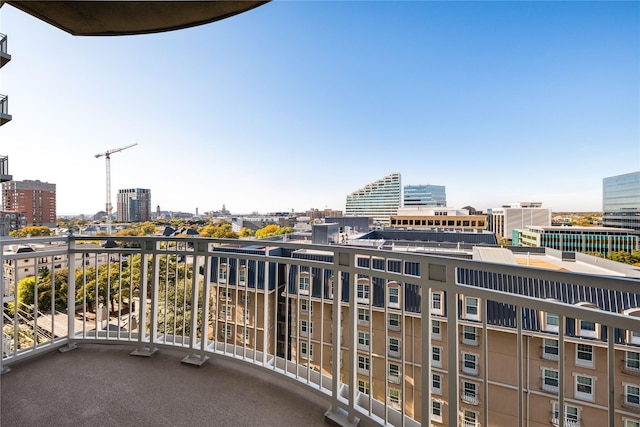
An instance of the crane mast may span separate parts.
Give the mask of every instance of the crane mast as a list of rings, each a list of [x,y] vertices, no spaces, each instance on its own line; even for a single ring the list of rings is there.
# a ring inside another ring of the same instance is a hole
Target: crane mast
[[[105,207],[107,219],[107,232],[110,236],[112,231],[111,226],[112,207],[111,200],[111,182],[110,159],[110,155],[119,152],[137,145],[137,143],[135,143],[127,146],[114,149],[107,150],[106,152],[95,155],[96,158],[103,157],[104,155],[106,162],[106,205]]]

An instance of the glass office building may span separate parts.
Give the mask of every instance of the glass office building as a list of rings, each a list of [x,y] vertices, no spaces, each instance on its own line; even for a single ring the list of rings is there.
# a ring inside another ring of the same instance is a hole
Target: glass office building
[[[606,178],[603,179],[603,225],[607,227],[614,227],[631,229],[640,234],[640,171]]]
[[[404,197],[403,199],[405,207],[414,206],[443,207],[446,207],[446,193],[445,186],[435,185],[406,185],[404,188]]]
[[[401,178],[399,173],[393,173],[347,195],[345,212],[346,216],[367,217],[371,217],[373,221],[374,225],[385,226],[389,226],[389,216],[396,215],[401,202]]]

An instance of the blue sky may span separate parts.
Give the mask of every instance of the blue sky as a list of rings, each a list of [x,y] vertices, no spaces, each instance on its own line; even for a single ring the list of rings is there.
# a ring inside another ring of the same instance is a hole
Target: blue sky
[[[223,204],[234,213],[305,210],[313,207],[343,209],[347,194],[392,172],[401,172],[403,184],[445,184],[449,207],[473,206],[481,210],[516,201],[539,201],[556,211],[602,210],[602,178],[640,170],[640,2],[497,2],[275,1],[254,10],[210,25],[153,35],[118,37],[74,37],[5,4],[0,11],[0,32],[7,34],[12,61],[0,71],[0,93],[7,94],[13,121],[0,128],[0,153],[10,156],[10,173],[17,179],[39,179],[57,184],[58,214],[94,213],[105,208],[105,160],[94,155],[136,142],[140,145],[112,156],[112,201],[119,188],[151,188],[154,209],[191,211],[219,210]]]

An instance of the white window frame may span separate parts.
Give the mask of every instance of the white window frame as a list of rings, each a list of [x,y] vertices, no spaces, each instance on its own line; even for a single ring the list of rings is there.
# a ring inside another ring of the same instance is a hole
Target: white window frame
[[[559,342],[557,339],[543,338],[542,347],[542,358],[546,360],[559,361]],[[548,352],[547,349],[555,349],[555,352]],[[551,345],[546,345],[549,343],[555,343],[555,346]]]
[[[599,334],[599,325],[598,323],[590,321],[577,319],[579,335],[582,337],[593,338],[598,338]],[[585,326],[589,326],[588,328]]]
[[[401,344],[400,338],[393,337],[389,337],[388,340],[388,353],[390,357],[400,358],[400,354]]]
[[[640,345],[640,332],[632,331],[628,331],[628,343]]]
[[[389,363],[388,374],[388,378],[389,382],[396,383],[396,384],[400,383],[400,364],[391,362]]]
[[[300,325],[300,336],[303,337],[308,337],[313,335],[313,322],[308,320],[302,319]]]
[[[370,371],[370,358],[367,356],[358,354],[358,373],[366,375],[368,375]]]
[[[401,301],[400,289],[399,285],[395,284],[391,284],[387,287],[388,295],[388,307],[391,308],[399,309]]]
[[[227,264],[221,264],[218,269],[218,283],[226,283],[227,281],[228,271]]]
[[[368,326],[370,322],[370,310],[367,308],[358,308],[358,323],[359,325]]]
[[[368,381],[362,380],[358,380],[358,391],[362,393],[368,395],[370,394],[370,385]]]
[[[246,267],[240,267],[238,271],[238,282],[240,286],[244,286],[246,283],[246,275],[247,271]]]
[[[595,377],[584,375],[574,374],[575,379],[574,384],[574,394],[575,398],[589,401],[593,401],[594,397]]]
[[[592,345],[581,343],[576,343],[576,360],[575,364],[580,366],[593,368],[595,365],[595,353],[594,348]],[[583,355],[590,354],[590,360],[583,357],[580,357],[581,353]],[[586,350],[590,349],[590,351]]]
[[[358,303],[369,304],[370,300],[370,285],[368,282],[362,281],[357,283],[357,301]]]
[[[245,291],[242,295],[241,299],[241,303],[245,305],[245,306],[250,304],[251,298],[250,294],[249,293]]]
[[[357,346],[359,350],[369,350],[371,337],[369,332],[365,331],[362,331],[358,330],[357,333],[358,338],[358,342]]]
[[[400,313],[388,313],[388,329],[392,331],[400,331],[401,327]]]
[[[629,419],[625,418],[624,421],[624,427],[640,427],[640,420],[634,419]]]
[[[478,364],[479,366],[479,355],[474,353],[462,352],[462,371],[467,374],[474,375],[478,375],[479,371]]]
[[[439,346],[432,346],[431,364],[435,367],[442,367],[442,352],[443,348]]]
[[[626,351],[625,354],[625,369],[635,372],[640,372],[640,352]]]
[[[300,298],[300,311],[304,313],[313,314],[313,301],[311,301],[307,299],[302,298],[301,300]]]
[[[438,320],[432,319],[431,324],[431,335],[432,339],[442,340],[442,322]]]
[[[443,421],[442,415],[443,409],[443,404],[441,401],[437,400],[432,400],[432,408],[431,417],[432,421],[440,423],[444,422]]]
[[[313,344],[302,341],[301,343],[300,341],[300,352],[301,358],[309,360],[313,360]]]
[[[241,328],[241,335],[243,336],[245,345],[246,344],[250,344],[250,328]]]
[[[545,316],[545,329],[547,332],[558,333],[559,331],[559,326],[560,318],[558,314],[545,312],[544,314]]]
[[[230,324],[223,324],[222,326],[224,336],[225,334],[226,339],[229,339],[233,337],[233,329],[234,325]]]
[[[249,324],[251,321],[251,316],[250,318],[251,310],[248,308],[243,308],[241,312],[241,323],[245,324]]]
[[[475,297],[471,297],[465,296],[464,299],[464,309],[465,319],[469,320],[473,320],[480,321],[480,298]]]
[[[223,301],[228,301],[232,300],[232,291],[230,288],[222,287],[220,289],[219,287],[220,293],[220,300]]]
[[[580,414],[580,408],[572,405],[565,404],[565,412],[564,410],[565,421],[562,425],[566,427],[575,427],[579,426]],[[559,404],[556,400],[556,402],[552,402],[552,424],[558,426],[559,424],[558,420],[559,414]]]
[[[442,375],[438,373],[432,373],[431,380],[431,391],[432,393],[440,395],[442,392]],[[436,384],[437,382],[437,386],[436,388]]]
[[[301,295],[309,295],[310,293],[310,273],[308,272],[302,272],[299,274],[298,281],[298,294]]]
[[[634,408],[640,408],[640,384],[623,383],[624,391],[624,404],[630,406]]]
[[[431,310],[432,314],[439,315],[443,315],[443,294],[440,292],[432,292],[431,295],[432,299],[431,300]]]
[[[462,325],[462,343],[466,345],[473,346],[478,346],[478,328],[468,325]]]
[[[465,427],[474,427],[478,426],[478,412],[467,409],[463,409],[462,411],[463,425]]]
[[[471,381],[463,380],[461,387],[461,396],[463,401],[470,404],[477,405],[479,400],[478,397],[478,391],[479,385],[476,383]]]
[[[400,390],[398,389],[393,388],[389,388],[388,396],[388,400],[389,406],[395,409],[400,410],[401,408],[401,399]]]
[[[542,371],[542,382],[541,386],[542,390],[551,393],[557,394],[559,390],[559,373],[558,369],[551,368],[545,367],[541,367]]]
[[[220,308],[220,317],[224,319],[229,322],[233,322],[234,321],[233,316],[233,308],[231,305],[227,304],[222,304]]]

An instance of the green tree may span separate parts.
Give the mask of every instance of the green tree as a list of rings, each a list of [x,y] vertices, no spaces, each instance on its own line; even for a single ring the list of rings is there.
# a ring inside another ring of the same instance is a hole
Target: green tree
[[[141,224],[140,228],[142,231],[144,235],[153,235],[156,231],[156,225],[151,222],[146,222],[142,224]]]
[[[284,234],[288,234],[293,232],[293,229],[290,227],[282,227],[276,224],[270,224],[260,229],[255,232],[255,236],[258,238],[264,238]]]
[[[232,231],[232,227],[230,223],[221,220],[213,224],[209,224],[203,227],[200,231],[200,236],[204,237],[223,238],[238,238],[238,234]]]
[[[251,229],[244,227],[240,230],[239,235],[239,237],[249,237],[254,235],[253,231]]]

